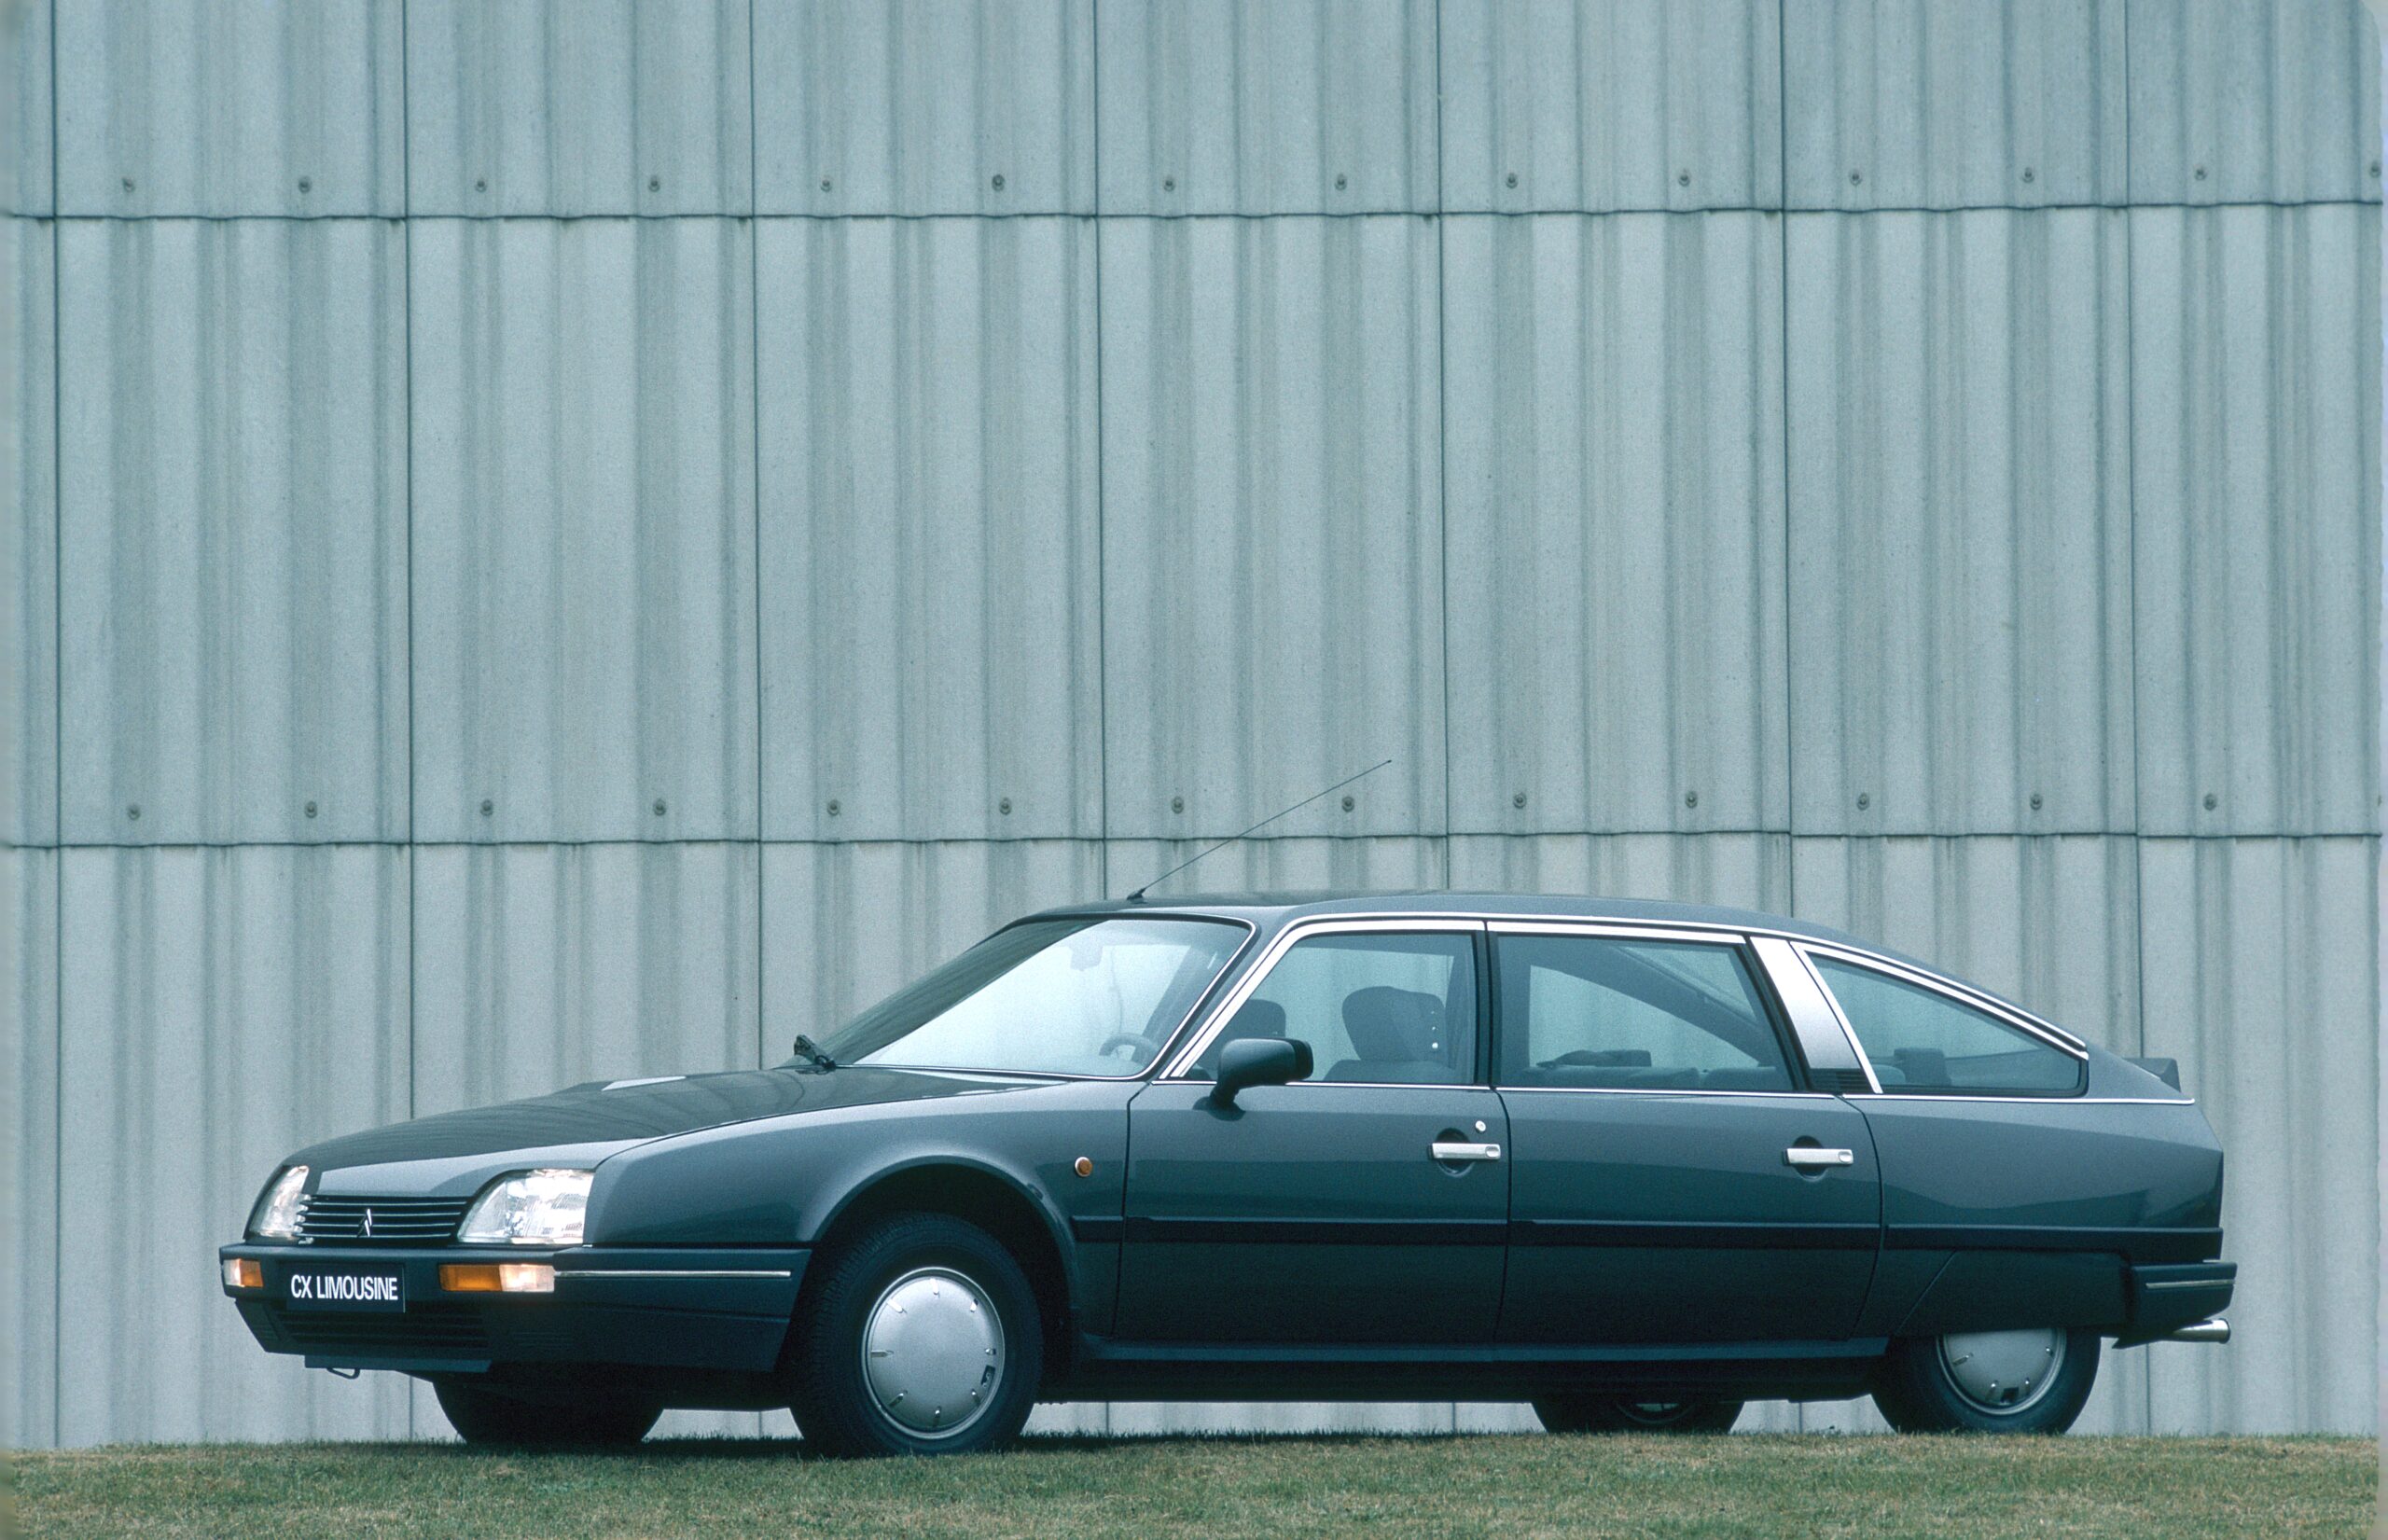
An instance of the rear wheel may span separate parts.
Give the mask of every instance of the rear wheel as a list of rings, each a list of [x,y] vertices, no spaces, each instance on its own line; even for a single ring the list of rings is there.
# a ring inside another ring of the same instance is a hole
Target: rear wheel
[[[640,1443],[659,1417],[661,1408],[650,1402],[599,1396],[584,1397],[568,1406],[548,1405],[516,1398],[466,1381],[444,1380],[435,1382],[435,1393],[443,1412],[467,1444],[479,1447],[530,1449],[627,1447]]]
[[[1567,1395],[1537,1399],[1532,1404],[1547,1430],[1553,1433],[1639,1432],[1725,1433],[1730,1430],[1744,1407],[1742,1401],[1661,1401],[1594,1396]]]
[[[1873,1397],[1888,1422],[1902,1432],[2062,1433],[2077,1419],[2093,1385],[2102,1351],[2098,1333],[2081,1328],[2034,1328],[1899,1339],[1877,1373]]]
[[[913,1214],[889,1216],[837,1246],[821,1260],[800,1303],[784,1370],[795,1416],[807,1443],[826,1452],[849,1455],[963,1452],[996,1447],[1016,1437],[1032,1409],[1042,1373],[1043,1335],[1036,1298],[1026,1275],[1006,1248],[986,1231],[951,1215]]]

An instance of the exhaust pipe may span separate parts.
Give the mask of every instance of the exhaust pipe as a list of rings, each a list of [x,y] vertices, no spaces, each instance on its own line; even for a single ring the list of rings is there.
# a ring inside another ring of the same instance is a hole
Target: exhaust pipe
[[[2231,1340],[2231,1328],[2228,1319],[2218,1316],[2184,1326],[2161,1339],[2165,1341],[2195,1343],[2224,1344]]]

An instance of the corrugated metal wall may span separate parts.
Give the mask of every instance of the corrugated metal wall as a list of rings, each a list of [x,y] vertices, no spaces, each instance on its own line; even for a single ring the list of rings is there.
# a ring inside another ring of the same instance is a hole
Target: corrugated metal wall
[[[431,1434],[443,1424],[400,1384],[336,1382],[256,1353],[215,1292],[211,1255],[285,1149],[357,1125],[611,1075],[754,1063],[1034,906],[1128,889],[1198,846],[1381,756],[1395,766],[1190,874],[1206,886],[1476,886],[1715,898],[1812,916],[1945,961],[2120,1048],[2177,1055],[2229,1148],[2239,1342],[2116,1355],[2085,1426],[2131,1430],[2366,1430],[2373,1424],[2377,1241],[2381,334],[2378,38],[2358,6],[2289,0],[703,0],[702,4],[0,0],[0,1367],[8,1441]],[[1064,1408],[1052,1426],[1514,1428],[1519,1408]],[[1877,1426],[1865,1407],[1772,1408],[1757,1426]],[[681,1430],[785,1427],[753,1416],[675,1419]]]

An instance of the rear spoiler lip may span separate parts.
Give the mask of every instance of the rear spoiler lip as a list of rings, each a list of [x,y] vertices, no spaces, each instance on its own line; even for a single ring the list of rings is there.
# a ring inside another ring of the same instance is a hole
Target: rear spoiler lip
[[[2179,1091],[2182,1088],[2178,1060],[2171,1057],[2134,1057],[2126,1059],[2127,1062],[2156,1076],[2173,1089]]]

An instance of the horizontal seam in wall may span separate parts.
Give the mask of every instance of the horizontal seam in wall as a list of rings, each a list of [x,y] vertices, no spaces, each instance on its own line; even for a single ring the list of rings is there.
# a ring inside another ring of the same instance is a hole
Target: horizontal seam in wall
[[[0,853],[67,851],[387,849],[441,850],[704,846],[815,848],[864,846],[1195,844],[1217,839],[1219,836],[1154,836],[1115,833],[1109,836],[1062,834],[995,837],[965,834],[937,837],[893,836],[835,839],[793,838],[718,837],[476,839],[164,840],[146,842],[74,841],[48,844],[0,841]],[[1463,839],[1512,840],[1645,838],[1775,838],[1797,841],[1831,840],[1867,842],[1930,839],[1942,842],[2090,839],[2156,842],[2303,843],[2380,839],[2380,832],[2173,834],[2124,831],[2074,831],[1853,834],[1773,830],[1625,829],[1457,833],[1309,834],[1251,837],[1246,844],[1357,843],[1380,840]]]
[[[10,213],[6,217],[91,224],[283,222],[295,223],[439,221],[465,223],[717,220],[886,221],[1083,219],[1150,221],[1477,217],[1504,218],[1666,215],[1687,217],[1732,214],[1811,215],[1850,216],[2000,212],[2020,214],[2090,211],[2273,209],[2382,207],[2381,199],[2237,200],[2204,202],[2170,201],[1884,205],[1862,207],[1725,204],[1690,208],[1625,205],[1591,209],[1559,206],[1516,209],[1465,207],[1252,211],[1094,211],[1067,209],[937,212],[847,211],[826,213],[799,211],[738,212],[709,210],[659,213],[635,211],[553,213],[245,213],[242,214],[146,213],[138,215]]]

